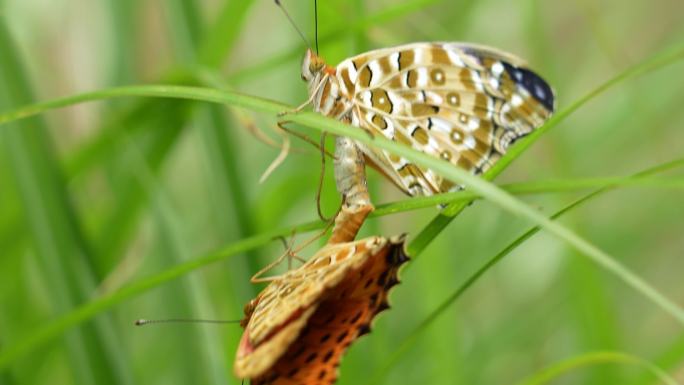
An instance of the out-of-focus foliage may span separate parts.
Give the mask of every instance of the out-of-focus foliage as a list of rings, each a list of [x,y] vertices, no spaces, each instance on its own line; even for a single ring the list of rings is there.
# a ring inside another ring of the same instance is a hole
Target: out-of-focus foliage
[[[282,140],[273,129],[276,117],[177,100],[121,99],[70,108],[0,127],[0,350],[20,343],[43,325],[91,299],[245,237],[315,219],[320,156],[314,148],[297,140],[287,160],[261,185],[258,178],[280,151],[259,141],[248,129],[255,125],[277,142]],[[41,100],[109,86],[148,83],[194,84],[196,78],[217,78],[232,89],[298,106],[307,96],[298,72],[304,45],[279,10],[269,1],[227,0],[0,0],[0,112]],[[684,337],[681,326],[619,281],[542,232],[519,247],[419,335],[419,340],[381,377],[382,384],[507,384],[522,379],[557,361],[595,350],[616,350],[651,360],[684,382]],[[561,109],[613,75],[682,40],[684,3],[674,0],[638,1],[434,1],[320,0],[320,54],[332,64],[364,50],[417,41],[469,41],[495,46],[523,57],[556,88]],[[241,330],[233,325],[164,325],[139,329],[131,325],[136,318],[241,318],[243,305],[260,289],[249,284],[249,277],[283,251],[280,242],[275,242],[184,276],[117,305],[53,341],[14,360],[0,372],[0,384],[83,384],[240,383],[232,374],[232,359]],[[682,156],[684,145],[684,79],[682,62],[622,84],[587,104],[543,138],[497,181],[501,182],[626,175]],[[481,201],[467,208],[404,274],[402,284],[392,294],[393,309],[378,318],[371,335],[360,340],[343,360],[340,384],[362,384],[386,364],[390,353],[464,280],[530,225]],[[563,223],[609,252],[679,304],[684,304],[682,276],[684,269],[684,208],[680,191],[640,187],[615,190],[564,216]],[[640,368],[627,365],[601,365],[572,371],[557,384],[650,384],[653,378]],[[433,208],[371,220],[364,233],[418,233],[437,212]],[[313,3],[306,1],[282,1],[306,35],[313,35]],[[523,198],[548,214],[572,201],[578,193],[554,193]],[[371,193],[379,203],[403,198],[395,188],[370,171]],[[339,202],[328,168],[322,199],[324,212],[332,215]],[[316,137],[316,131],[295,127],[300,132]],[[682,176],[681,169],[663,176]]]

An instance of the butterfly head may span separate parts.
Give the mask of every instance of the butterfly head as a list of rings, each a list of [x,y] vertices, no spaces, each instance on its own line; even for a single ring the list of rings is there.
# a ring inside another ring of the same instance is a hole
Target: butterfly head
[[[324,60],[310,49],[307,50],[302,63],[301,75],[302,79],[308,83],[311,83],[317,78],[325,73],[331,74],[330,73],[334,74],[334,68],[327,65]]]

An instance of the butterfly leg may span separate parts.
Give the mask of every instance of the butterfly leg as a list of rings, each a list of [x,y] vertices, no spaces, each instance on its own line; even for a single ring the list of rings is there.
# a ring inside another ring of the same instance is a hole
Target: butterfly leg
[[[337,188],[338,192],[343,196],[343,202],[341,210],[336,217],[332,235],[328,243],[335,243],[348,242],[354,240],[361,226],[367,217],[374,209],[368,193],[365,171],[365,164],[363,154],[356,144],[350,138],[342,137],[337,137],[336,142],[334,170]]]
[[[301,111],[308,106],[312,104],[317,96],[318,92],[321,88],[325,81],[321,81],[311,93],[310,91],[310,97],[303,103],[294,109],[287,110],[282,112],[278,113],[278,118],[288,114],[295,114]]]

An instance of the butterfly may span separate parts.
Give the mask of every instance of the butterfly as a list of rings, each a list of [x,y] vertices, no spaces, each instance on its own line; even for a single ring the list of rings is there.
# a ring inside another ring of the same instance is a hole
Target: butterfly
[[[238,377],[251,379],[251,384],[329,384],[335,381],[340,359],[347,347],[358,337],[369,330],[371,321],[377,313],[387,308],[387,296],[390,288],[398,282],[397,273],[400,266],[408,260],[404,250],[404,237],[387,238],[374,236],[359,241],[326,245],[301,267],[291,270],[274,280],[253,300],[245,308],[246,316],[242,323],[245,328],[237,353],[234,368]]]
[[[474,174],[484,173],[503,155],[514,142],[543,124],[554,112],[555,95],[548,83],[527,67],[521,59],[493,48],[467,43],[416,43],[366,52],[343,61],[334,68],[308,48],[302,66],[301,78],[307,82],[310,98],[302,107],[312,103],[314,111],[363,129],[373,135],[377,134],[443,160]],[[357,141],[337,137],[336,142],[336,156],[335,169],[337,188],[345,199],[331,238],[335,241],[353,239],[372,207],[365,185],[364,163],[370,164],[409,196],[427,195],[456,190],[462,188],[431,170],[415,164],[402,157]]]

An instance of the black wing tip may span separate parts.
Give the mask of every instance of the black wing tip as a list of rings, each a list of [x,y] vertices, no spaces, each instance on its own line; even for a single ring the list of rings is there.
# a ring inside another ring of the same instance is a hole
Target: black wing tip
[[[516,67],[511,64],[504,62],[502,62],[507,73],[512,80],[529,92],[529,94],[551,112],[553,112],[555,108],[555,96],[553,90],[546,81],[534,72],[526,68]]]

